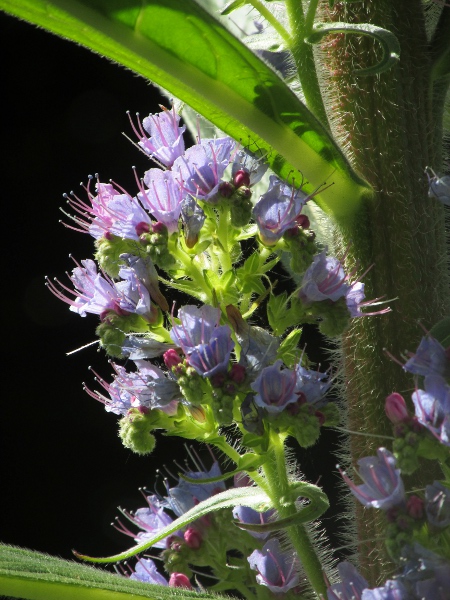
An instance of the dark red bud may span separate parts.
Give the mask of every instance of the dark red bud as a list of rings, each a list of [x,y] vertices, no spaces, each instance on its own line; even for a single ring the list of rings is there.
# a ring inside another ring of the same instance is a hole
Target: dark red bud
[[[229,182],[220,182],[218,190],[221,196],[228,198],[234,193],[235,189],[233,185]]]
[[[182,588],[193,589],[188,577],[184,574],[180,573],[172,573],[170,576],[169,583],[169,587],[178,588]]]
[[[394,392],[387,397],[385,401],[385,411],[387,416],[392,423],[396,424],[404,422],[409,420],[409,416],[405,401],[403,397],[398,393]]]
[[[245,367],[239,364],[233,364],[229,373],[229,378],[235,383],[239,385],[239,384],[243,383],[246,377],[246,371]]]
[[[175,349],[170,349],[163,354],[163,359],[165,364],[168,369],[172,369],[173,367],[177,367],[182,361],[182,359],[178,353]]]
[[[226,375],[223,373],[218,373],[214,375],[213,375],[210,380],[213,387],[218,388],[220,388],[224,386],[226,379]]]
[[[406,507],[407,512],[410,517],[416,520],[422,519],[424,515],[424,501],[419,497],[415,495],[411,495],[408,500]]]
[[[247,170],[241,169],[236,172],[236,173],[234,177],[234,181],[233,182],[236,187],[240,187],[243,186],[248,187],[250,184],[250,175]]]
[[[109,240],[109,241],[113,239],[113,235],[109,232],[105,232],[104,237],[105,239]]]
[[[310,227],[310,223],[309,219],[306,215],[302,214],[300,214],[296,219],[297,224],[302,228],[305,229],[309,229]]]
[[[298,236],[299,232],[299,230],[297,226],[286,230],[284,234],[284,237],[287,238],[293,238]]]
[[[152,224],[152,232],[156,234],[166,234],[167,232],[167,226],[160,222],[157,222]]]
[[[147,233],[149,233],[150,229],[149,224],[145,222],[139,222],[135,227],[136,233],[139,237],[144,234]]]
[[[202,536],[199,531],[191,527],[189,527],[184,534],[184,539],[188,547],[195,550],[200,548],[202,541]]]

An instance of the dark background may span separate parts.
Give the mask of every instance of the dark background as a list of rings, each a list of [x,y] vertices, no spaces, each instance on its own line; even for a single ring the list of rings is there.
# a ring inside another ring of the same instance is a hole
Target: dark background
[[[131,134],[126,112],[155,113],[161,99],[156,89],[138,76],[82,48],[0,13],[1,132],[2,166],[0,184],[2,228],[2,380],[0,434],[0,541],[71,559],[71,547],[91,555],[110,555],[128,547],[130,540],[114,531],[110,523],[117,514],[118,504],[132,510],[144,504],[137,487],[154,485],[156,469],[184,455],[182,440],[159,437],[155,454],[144,459],[123,448],[117,435],[116,418],[82,391],[82,381],[96,387],[87,365],[91,365],[110,382],[110,368],[104,355],[92,347],[66,357],[66,353],[93,341],[97,316],[78,317],[44,287],[44,276],[64,278],[64,271],[73,269],[69,253],[79,260],[92,257],[92,237],[65,229],[59,222],[64,192],[80,190],[79,183],[98,171],[103,182],[113,179],[135,195],[136,191],[131,165],[136,165],[141,175],[151,164],[120,132]],[[314,483],[320,476],[330,492],[335,488],[335,459],[329,455],[329,447],[336,441],[334,436],[326,436],[321,444],[301,455],[301,467]],[[324,522],[333,525],[335,512],[330,512]]]

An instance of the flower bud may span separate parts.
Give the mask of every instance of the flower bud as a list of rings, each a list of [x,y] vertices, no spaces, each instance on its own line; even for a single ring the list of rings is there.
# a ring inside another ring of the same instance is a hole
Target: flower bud
[[[184,534],[184,539],[188,547],[194,550],[199,549],[202,543],[202,536],[200,532],[192,527],[189,527]]]
[[[246,375],[246,370],[244,366],[236,363],[234,363],[231,368],[231,369],[229,373],[229,378],[235,383],[239,385],[240,384],[244,382]]]
[[[181,357],[175,349],[168,349],[163,355],[163,359],[165,364],[167,368],[171,370],[174,367],[178,366],[182,361]]]
[[[411,495],[408,499],[406,506],[407,514],[412,518],[416,520],[422,519],[424,515],[424,501],[419,497],[415,495]]]
[[[171,574],[169,581],[169,587],[193,589],[188,577],[185,574],[181,573],[176,573],[176,572]]]
[[[243,169],[240,169],[235,173],[233,182],[236,187],[240,187],[242,186],[249,187],[250,185],[250,175],[248,171]]]
[[[387,397],[385,403],[385,411],[387,416],[392,423],[396,424],[404,422],[409,420],[409,416],[405,401],[403,397],[399,393],[394,392]]]

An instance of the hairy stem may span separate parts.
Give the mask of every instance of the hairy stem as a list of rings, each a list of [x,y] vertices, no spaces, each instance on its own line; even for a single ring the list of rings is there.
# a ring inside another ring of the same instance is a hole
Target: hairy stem
[[[448,287],[443,210],[441,206],[427,197],[427,181],[423,173],[425,166],[434,164],[441,149],[434,147],[434,125],[429,119],[433,113],[429,91],[430,61],[420,0],[381,0],[377,2],[338,3],[330,14],[327,2],[322,1],[323,18],[334,21],[369,22],[393,31],[401,43],[400,65],[376,77],[356,78],[353,74],[355,68],[370,66],[377,60],[377,50],[371,40],[339,34],[328,38],[323,45],[323,68],[327,76],[328,109],[333,131],[356,169],[370,182],[376,192],[375,199],[367,202],[352,220],[339,222],[338,244],[342,252],[348,247],[348,268],[358,267],[361,273],[371,265],[375,266],[364,279],[368,299],[384,294],[394,300],[391,304],[393,312],[388,315],[355,319],[342,344],[343,380],[348,410],[348,429],[355,431],[368,431],[380,435],[392,433],[384,413],[384,398],[393,391],[407,392],[411,384],[401,369],[385,355],[385,347],[395,356],[416,347],[423,331],[418,326],[419,319],[428,328],[445,315],[448,308]],[[386,577],[389,567],[382,540],[385,524],[376,514],[357,506],[357,525],[362,572],[372,585]],[[363,456],[374,455],[380,441],[362,436],[354,436],[349,439],[352,462]]]

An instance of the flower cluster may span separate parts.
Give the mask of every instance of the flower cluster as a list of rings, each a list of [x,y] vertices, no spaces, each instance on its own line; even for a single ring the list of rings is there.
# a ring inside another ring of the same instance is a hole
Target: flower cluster
[[[303,522],[317,518],[328,506],[321,489],[310,484],[294,485],[286,471],[280,474],[280,491],[273,484],[273,465],[284,465],[283,443],[289,435],[305,448],[317,442],[322,427],[339,424],[339,409],[326,397],[333,381],[328,371],[312,367],[300,343],[302,323],[317,323],[324,334],[338,337],[354,318],[385,313],[389,308],[364,313],[364,308],[379,301],[365,302],[364,285],[354,269],[347,273],[343,263],[317,244],[307,216],[301,212],[311,195],[267,172],[267,164],[228,138],[201,139],[187,150],[179,117],[173,107],[136,122],[129,118],[140,148],[158,165],[135,177],[137,190],[133,196],[115,182],[102,183],[97,175],[85,185],[86,200],[72,193],[66,197],[72,212],[69,227],[94,237],[95,258],[76,262],[67,284],[57,279],[47,283],[50,290],[80,316],[98,315],[97,333],[100,345],[112,358],[113,378],[109,381],[94,373],[101,390],[85,387],[87,393],[120,418],[119,434],[124,446],[142,455],[153,451],[157,432],[210,444],[229,457],[244,480],[236,484],[233,503],[216,462],[209,472],[187,471],[165,495],[146,494],[147,507],[121,514],[140,531],[133,533],[122,519],[115,526],[134,540],[137,554],[142,546],[160,549],[167,580],[148,556],[138,560],[130,578],[175,587],[191,588],[194,569],[209,568],[221,580],[212,590],[235,590],[264,598],[267,593],[288,594],[303,589],[301,545],[292,545],[276,533],[278,519],[288,530],[300,510]],[[295,292],[275,294],[274,269],[283,255],[289,255],[291,270],[299,276]],[[369,500],[376,487],[380,507],[392,493],[390,480],[381,492],[375,479],[358,490],[359,497]],[[443,418],[430,416],[427,407],[427,420],[441,438],[446,430]],[[190,296],[190,300],[176,308],[168,291]],[[270,331],[251,323],[253,319],[264,319],[264,306]],[[391,457],[381,454],[388,478],[392,473]],[[222,510],[213,508],[216,494],[227,500]],[[360,465],[363,477],[375,467],[370,460]],[[190,517],[196,506],[208,511],[198,518]],[[258,198],[253,197],[256,183],[263,191]],[[223,572],[228,560],[234,568]],[[428,492],[436,498],[441,489]],[[396,494],[403,499],[400,483]]]
[[[421,341],[416,353],[410,354],[403,368],[417,377],[423,377],[424,389],[416,388],[412,395],[413,415],[402,395],[395,392],[387,396],[385,406],[386,414],[394,426],[393,453],[385,448],[379,448],[376,456],[362,458],[358,461],[360,478],[365,482],[357,486],[345,473],[340,472],[353,494],[362,505],[384,511],[387,520],[386,546],[391,558],[398,566],[398,574],[380,587],[371,590],[366,581],[350,563],[344,562],[339,565],[340,582],[330,586],[328,590],[328,600],[385,600],[432,600],[449,598],[450,580],[450,555],[448,542],[450,538],[450,494],[448,461],[450,457],[449,425],[450,421],[450,386],[448,381],[450,364],[448,352],[433,335],[427,334]],[[435,480],[426,485],[424,489],[406,493],[401,472],[410,475],[419,468],[419,459],[432,459],[438,457],[445,481]]]

